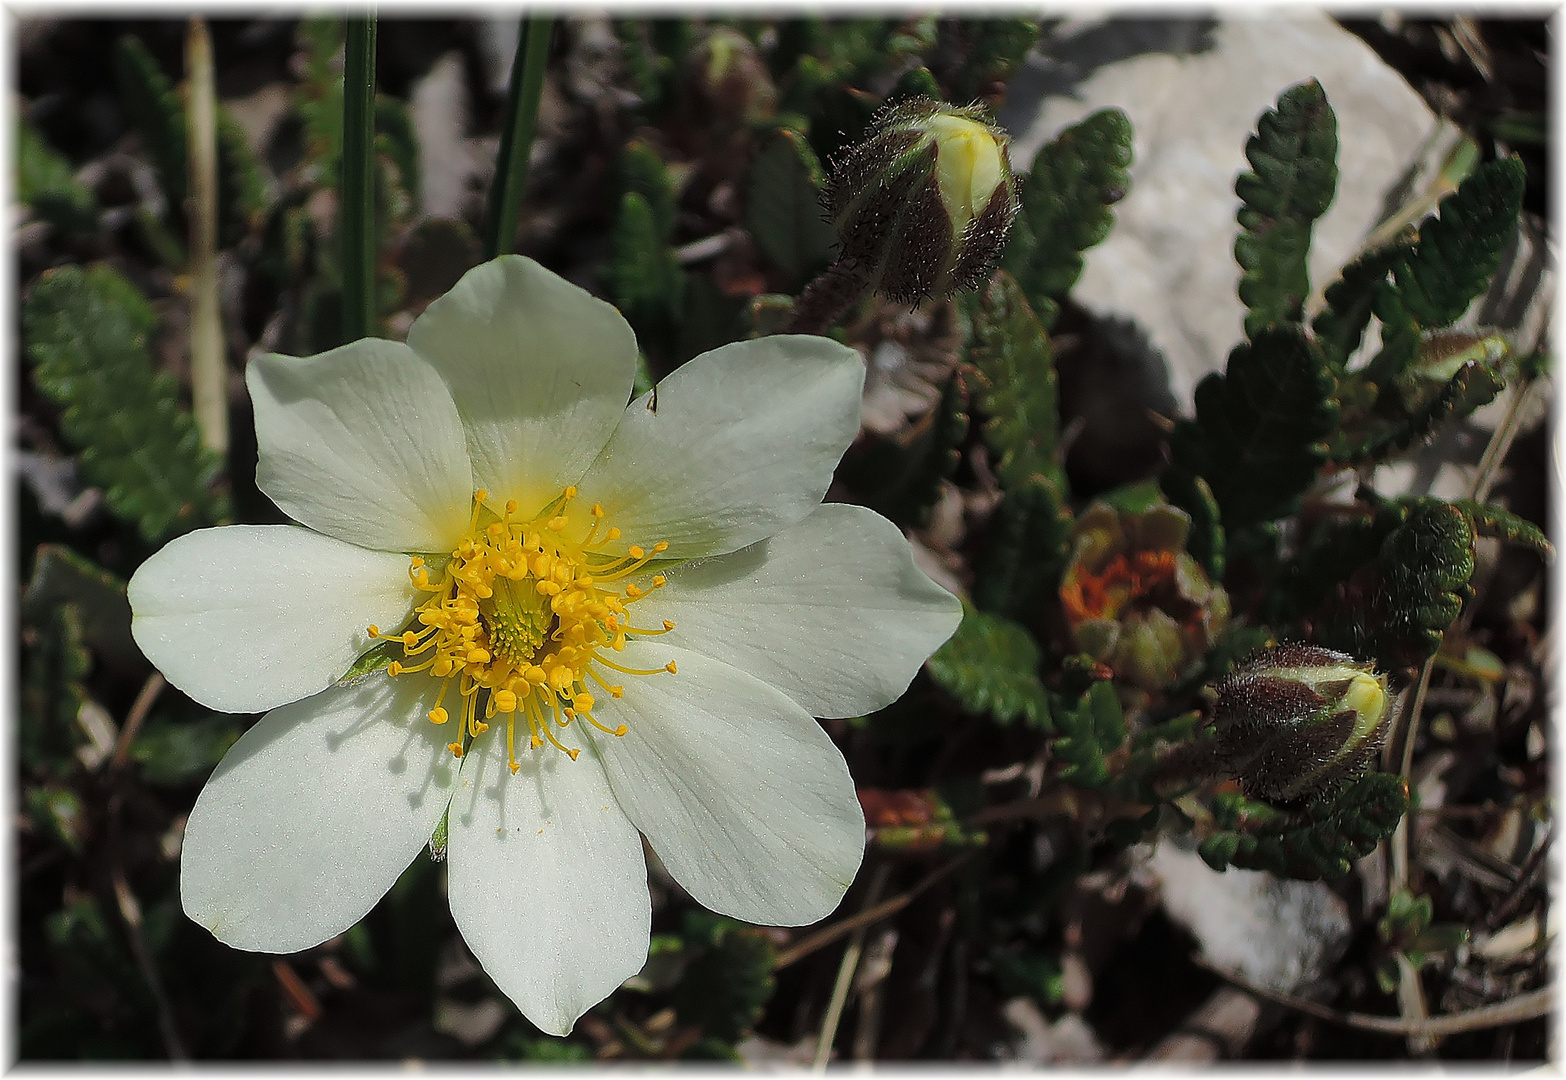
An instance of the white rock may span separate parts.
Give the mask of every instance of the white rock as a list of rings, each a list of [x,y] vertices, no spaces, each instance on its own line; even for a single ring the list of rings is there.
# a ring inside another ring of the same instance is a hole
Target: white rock
[[[1296,992],[1324,974],[1346,944],[1352,929],[1346,903],[1324,883],[1280,880],[1267,873],[1230,868],[1220,873],[1211,869],[1196,853],[1165,840],[1152,849],[1142,869],[1157,885],[1165,911],[1174,922],[1188,930],[1198,941],[1207,961],[1279,992]]]
[[[1316,226],[1310,265],[1313,287],[1319,291],[1353,255],[1382,214],[1384,199],[1436,130],[1437,121],[1420,97],[1363,42],[1323,14],[1293,11],[1254,16],[1227,14],[1215,20],[1074,21],[1056,29],[1017,77],[999,119],[1015,135],[1011,156],[1020,170],[1028,167],[1040,146],[1099,107],[1118,106],[1129,115],[1135,132],[1131,191],[1116,209],[1116,225],[1108,240],[1089,252],[1073,299],[1097,314],[1132,319],[1143,326],[1168,363],[1170,390],[1183,410],[1189,410],[1195,384],[1207,371],[1218,370],[1242,334],[1243,307],[1235,294],[1240,271],[1233,257],[1237,175],[1248,168],[1243,149],[1261,113],[1288,87],[1313,76],[1321,82],[1338,119],[1340,184],[1333,204]]]

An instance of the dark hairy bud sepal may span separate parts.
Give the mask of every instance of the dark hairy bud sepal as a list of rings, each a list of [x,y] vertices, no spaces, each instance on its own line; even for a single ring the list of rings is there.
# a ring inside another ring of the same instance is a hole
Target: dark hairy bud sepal
[[[991,122],[982,106],[957,107],[922,97],[887,106],[872,119],[870,135],[835,162],[824,200],[838,236],[840,260],[867,270],[873,288],[895,301],[912,302],[977,287],[994,268],[1019,207],[1007,150],[1008,136]]]
[[[1221,762],[1249,796],[1288,802],[1316,795],[1362,775],[1378,757],[1396,709],[1384,675],[1376,673],[1372,664],[1339,652],[1304,644],[1285,644],[1256,651],[1217,685],[1214,733]]]

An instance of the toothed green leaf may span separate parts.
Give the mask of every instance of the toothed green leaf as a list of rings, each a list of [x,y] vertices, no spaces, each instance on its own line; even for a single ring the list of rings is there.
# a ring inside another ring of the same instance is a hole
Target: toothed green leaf
[[[619,157],[617,168],[621,193],[635,191],[646,200],[652,213],[656,233],[661,241],[668,242],[675,228],[677,211],[675,184],[668,168],[656,151],[645,141],[634,139],[626,145]]]
[[[1216,871],[1231,866],[1268,871],[1278,876],[1304,880],[1334,879],[1348,874],[1354,860],[1365,855],[1394,830],[1408,807],[1407,785],[1395,774],[1373,772],[1299,809],[1284,810],[1234,794],[1221,795],[1213,801],[1215,831],[1201,842],[1197,851]]]
[[[686,278],[673,253],[659,236],[655,215],[646,198],[633,190],[624,194],[612,237],[612,255],[607,277],[608,293],[641,337],[645,336],[659,342],[666,341],[677,326],[684,299]]]
[[[1016,281],[1002,270],[979,291],[961,294],[958,301],[967,323],[966,346],[968,359],[977,372],[975,388],[977,405],[989,418],[983,427],[984,439],[996,456],[995,470],[1004,491],[1019,490],[1037,473],[1063,487],[1064,477],[1058,457],[1058,410],[1054,356],[1050,341]]]
[[[17,122],[16,198],[33,209],[34,213],[68,235],[90,234],[97,229],[99,208],[92,192],[76,180],[74,171],[64,157],[52,150],[29,124]]]
[[[721,916],[702,911],[686,912],[682,936],[686,949],[693,954],[670,998],[681,1023],[698,1025],[706,1037],[731,1046],[749,1032],[759,1019],[776,986],[772,973],[777,954],[765,931]]]
[[[1175,465],[1206,480],[1222,512],[1223,527],[1229,531],[1292,514],[1328,457],[1324,440],[1338,425],[1339,407],[1334,395],[1336,380],[1330,364],[1296,323],[1259,330],[1250,342],[1239,345],[1230,353],[1224,374],[1210,373],[1195,388],[1196,419],[1179,421],[1170,439]]]
[[[1307,263],[1314,221],[1322,215],[1333,198],[1337,180],[1337,129],[1335,116],[1318,81],[1311,80],[1292,87],[1279,98],[1276,109],[1263,114],[1245,149],[1252,171],[1241,174],[1234,187],[1243,204],[1236,217],[1243,230],[1236,240],[1233,253],[1243,270],[1238,296],[1246,305],[1245,330],[1252,338],[1265,327],[1302,321],[1304,303],[1310,292]]]
[[[930,676],[972,715],[990,714],[1001,724],[1024,718],[1034,727],[1047,728],[1049,721],[1048,701],[1037,671],[1040,658],[1039,648],[1025,629],[1006,619],[982,613],[965,605],[963,620],[955,634],[928,661]]]
[[[1102,109],[1067,129],[1040,150],[1019,190],[1021,208],[1003,259],[1003,267],[1016,278],[1046,329],[1054,323],[1060,301],[1076,283],[1083,269],[1082,252],[1105,240],[1114,222],[1112,207],[1130,190],[1129,167],[1132,161],[1132,127],[1126,114],[1118,109]]]
[[[91,667],[91,657],[85,645],[79,612],[69,601],[48,610],[36,628],[36,635],[23,653],[18,750],[22,767],[35,775],[65,777],[75,770],[72,755],[76,718],[86,697],[82,684]]]
[[[762,254],[792,280],[801,282],[830,262],[834,233],[831,223],[826,219],[820,199],[825,180],[819,163],[804,135],[784,127],[775,131],[753,160],[748,178],[745,223]]]
[[[1317,342],[1336,370],[1341,373],[1350,356],[1359,348],[1374,310],[1377,293],[1399,260],[1405,257],[1409,247],[1405,244],[1393,244],[1388,247],[1364,253],[1343,268],[1338,279],[1324,291],[1325,306],[1312,323]]]
[[[108,266],[67,266],[48,272],[36,283],[23,305],[23,326],[27,352],[35,366],[33,379],[41,392],[64,409],[60,424],[67,438],[81,450],[80,465],[87,480],[104,488],[109,509],[135,524],[148,542],[229,517],[227,496],[211,494],[210,486],[222,470],[222,459],[201,447],[193,418],[180,403],[177,385],[169,375],[155,372],[145,343],[157,320],[147,302],[131,284]]]
[[[1071,544],[1072,516],[1059,487],[1049,477],[1035,472],[1020,487],[1007,492],[991,520],[981,556],[975,566],[977,576],[973,591],[974,603],[987,612],[1021,618],[1036,610],[1038,604],[1057,593]]]
[[[1456,192],[1441,201],[1437,215],[1422,222],[1416,246],[1399,260],[1393,271],[1404,306],[1421,328],[1430,329],[1449,325],[1463,315],[1474,299],[1483,293],[1499,265],[1502,251],[1515,233],[1526,175],[1522,160],[1514,157],[1484,163],[1461,184]]]
[[[1080,787],[1100,789],[1109,784],[1110,776],[1106,756],[1119,749],[1127,737],[1122,710],[1112,681],[1096,681],[1073,706],[1062,705],[1054,710],[1055,725],[1060,734],[1053,746],[1053,757],[1065,763],[1059,774],[1060,778]]]
[[[178,217],[182,214],[188,191],[186,128],[183,104],[172,83],[139,38],[127,35],[117,40],[114,50],[113,64],[120,92],[120,101],[127,111],[156,174],[171,216]]]

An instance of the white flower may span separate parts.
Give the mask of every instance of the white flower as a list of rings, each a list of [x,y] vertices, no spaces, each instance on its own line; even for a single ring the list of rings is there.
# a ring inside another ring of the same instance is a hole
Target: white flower
[[[813,718],[867,713],[893,701],[960,619],[959,603],[917,569],[897,528],[862,507],[820,503],[837,461],[857,431],[863,367],[854,352],[821,337],[779,336],[730,345],[695,358],[628,407],[637,351],[631,329],[614,309],[528,260],[509,256],[476,268],[414,323],[406,344],[368,338],[314,357],[259,356],[247,370],[259,445],[258,486],[301,526],[229,526],[181,536],[147,561],[130,581],[134,636],[148,657],[187,695],[216,710],[269,711],[227,754],[196,801],[185,831],[180,886],[186,914],[238,949],[291,953],[321,943],[362,919],[426,844],[448,809],[449,898],[456,923],[483,967],[538,1027],[559,1035],[645,963],[651,909],[640,833],[693,898],[717,912],[763,925],[805,925],[838,905],[863,856],[863,821],[845,761]],[[388,668],[347,680],[344,673],[372,647],[401,657]]]

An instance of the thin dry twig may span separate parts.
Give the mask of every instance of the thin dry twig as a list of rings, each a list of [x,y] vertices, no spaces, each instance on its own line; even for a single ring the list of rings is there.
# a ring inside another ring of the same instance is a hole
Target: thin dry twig
[[[1208,961],[1199,955],[1193,955],[1193,962],[1247,992],[1323,1020],[1356,1029],[1396,1037],[1423,1036],[1429,1038],[1441,1038],[1465,1032],[1522,1022],[1548,1015],[1554,1008],[1554,990],[1549,986],[1496,1004],[1415,1021],[1336,1009],[1260,985]]]
[[[971,857],[973,851],[969,850],[958,855],[947,863],[933,871],[910,890],[803,938],[779,954],[774,965],[774,971],[780,970],[863,926],[869,926],[901,910],[931,886]]]
[[[160,672],[154,671],[147,679],[130,709],[117,739],[110,766],[111,772],[123,768],[128,758],[130,748],[140,728],[144,723],[153,705],[167,682]]]
[[[822,1023],[812,1067],[814,1072],[821,1073],[825,1071],[841,1018],[864,945],[868,924],[862,924],[854,930],[841,962],[831,998]],[[891,866],[883,862],[877,869],[865,897],[862,911],[872,909],[881,893],[890,874]]]

